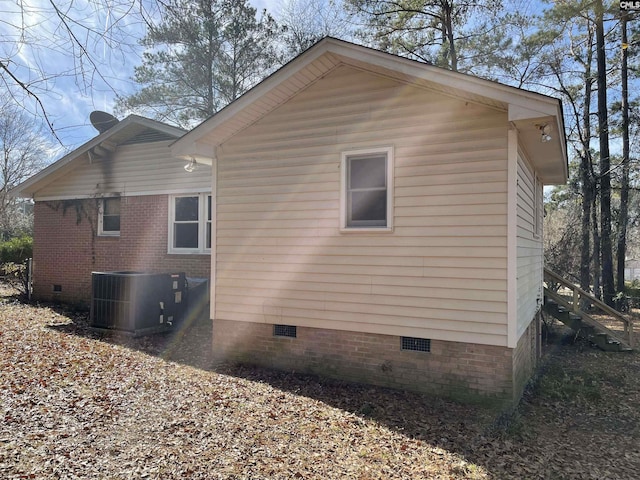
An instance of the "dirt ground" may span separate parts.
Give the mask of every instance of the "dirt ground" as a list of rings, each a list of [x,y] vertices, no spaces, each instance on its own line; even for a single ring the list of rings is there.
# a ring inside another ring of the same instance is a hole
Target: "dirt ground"
[[[484,406],[459,404],[432,397],[361,385],[346,384],[298,374],[232,366],[213,367],[209,358],[210,328],[208,321],[195,321],[175,333],[136,338],[100,335],[87,329],[87,313],[69,311],[56,306],[22,304],[7,287],[0,290],[0,479],[130,479],[134,478],[259,479],[640,479],[640,354],[605,353],[561,335],[554,336],[547,347],[543,371],[512,416],[500,415]]]

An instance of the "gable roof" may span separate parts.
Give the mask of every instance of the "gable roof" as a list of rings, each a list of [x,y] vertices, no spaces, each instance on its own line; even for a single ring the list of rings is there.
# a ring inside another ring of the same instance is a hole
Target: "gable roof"
[[[287,64],[256,86],[182,137],[172,145],[172,155],[184,158],[194,157],[199,161],[210,163],[215,154],[215,148],[260,119],[338,67],[346,65],[443,94],[508,112],[508,119],[519,132],[519,136],[528,156],[545,184],[565,183],[568,173],[565,136],[561,103],[558,99],[415,61],[329,37],[326,37]],[[547,126],[552,141],[541,142],[541,126]]]
[[[98,135],[15,187],[9,192],[11,196],[32,197],[36,191],[47,185],[62,175],[77,162],[87,157],[91,159],[108,157],[121,145],[159,141],[175,140],[185,134],[185,130],[154,120],[136,115],[130,115],[109,129]]]

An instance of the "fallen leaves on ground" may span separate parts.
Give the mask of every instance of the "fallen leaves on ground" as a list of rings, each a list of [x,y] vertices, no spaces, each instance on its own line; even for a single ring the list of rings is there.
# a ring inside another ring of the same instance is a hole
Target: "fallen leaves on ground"
[[[99,335],[87,328],[87,316],[53,307],[21,304],[5,289],[0,291],[0,478],[185,479],[578,479],[599,478],[636,479],[640,470],[639,414],[640,357],[636,354],[614,354],[595,351],[583,345],[566,345],[550,355],[548,382],[540,381],[508,420],[481,406],[462,405],[432,397],[361,385],[346,384],[293,373],[274,372],[250,367],[210,366],[210,328],[205,320],[177,333],[138,338]]]

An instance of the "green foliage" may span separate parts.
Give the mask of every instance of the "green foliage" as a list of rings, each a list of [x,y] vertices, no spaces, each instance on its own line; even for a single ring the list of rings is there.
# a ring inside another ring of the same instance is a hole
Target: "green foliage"
[[[32,257],[33,241],[32,237],[26,236],[13,238],[4,242],[0,242],[0,275],[10,284],[19,289],[21,295],[26,295],[29,290],[29,284],[26,260]]]
[[[27,259],[32,257],[33,249],[33,241],[32,237],[26,236],[18,237],[4,242],[0,242],[0,264],[10,264],[8,263],[20,264],[24,263]]]
[[[572,371],[558,364],[554,364],[549,366],[540,378],[536,387],[538,393],[550,399],[557,400],[572,401],[576,400],[589,401],[599,401],[602,397],[601,386],[602,380],[593,372],[585,370],[583,371]]]
[[[160,24],[150,26],[148,35],[140,42],[148,49],[143,55],[143,64],[135,68],[134,80],[142,87],[139,91],[127,97],[118,98],[117,111],[138,110],[160,120],[168,120],[186,128],[193,126],[194,121],[201,121],[211,116],[260,81],[279,62],[274,47],[278,28],[272,17],[265,13],[258,18],[256,10],[245,0],[172,0],[163,4],[164,10]]]

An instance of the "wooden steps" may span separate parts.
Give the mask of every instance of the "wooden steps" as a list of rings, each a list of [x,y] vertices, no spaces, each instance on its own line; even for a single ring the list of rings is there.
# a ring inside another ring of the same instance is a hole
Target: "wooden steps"
[[[574,308],[561,296],[549,289],[545,288],[543,311],[548,314],[557,319],[573,330],[578,336],[587,340],[602,350],[609,352],[628,352],[633,350],[631,343],[618,332],[611,330],[587,313]]]

